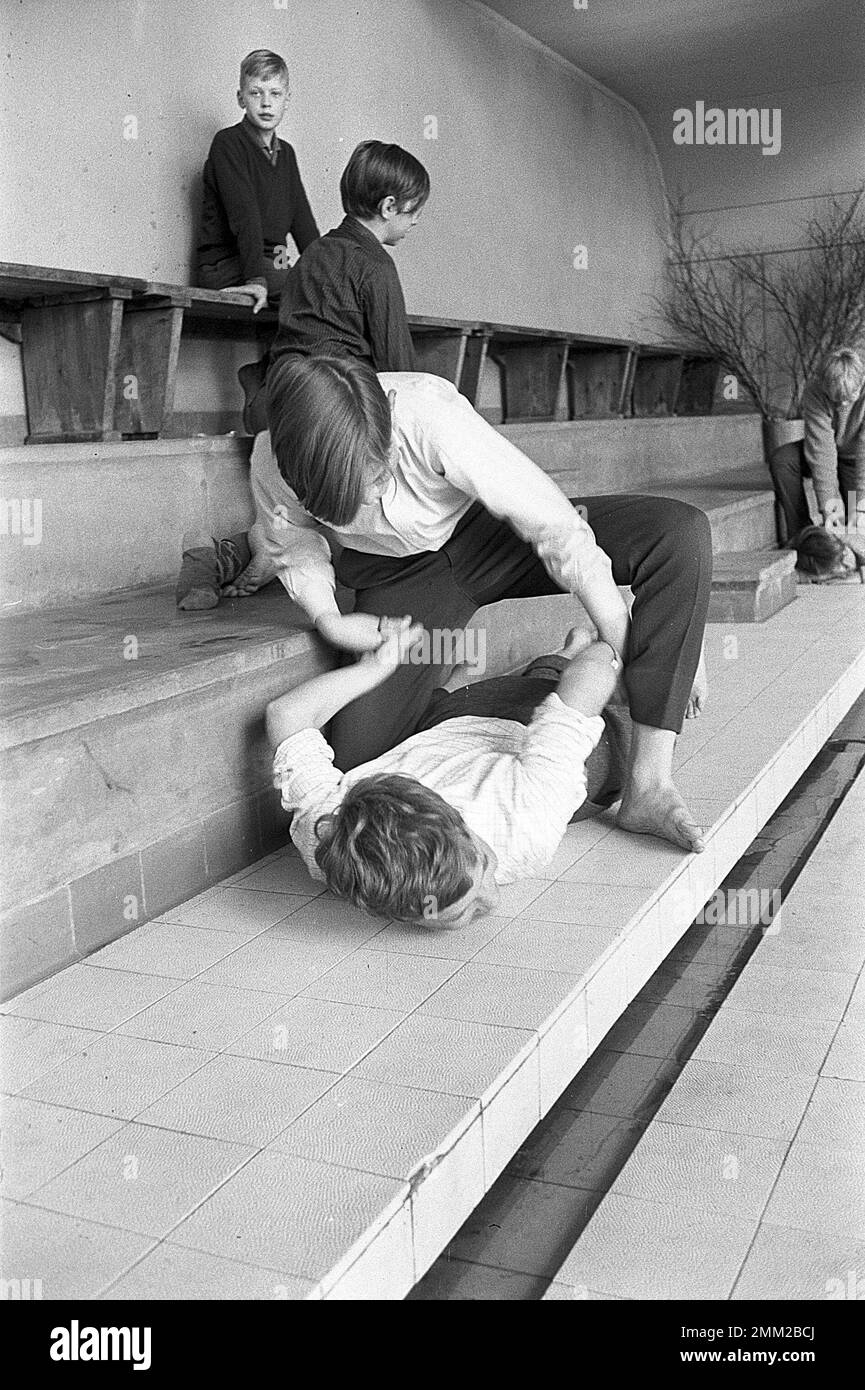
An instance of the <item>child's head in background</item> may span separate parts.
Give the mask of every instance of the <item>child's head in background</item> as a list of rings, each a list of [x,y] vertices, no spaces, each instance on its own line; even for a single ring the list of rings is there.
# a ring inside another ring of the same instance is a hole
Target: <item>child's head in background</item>
[[[356,148],[341,178],[340,189],[344,211],[370,228],[383,244],[393,246],[403,239],[416,223],[429,196],[431,184],[427,170],[413,155],[394,144],[387,144],[377,141],[365,141]]]
[[[289,75],[285,61],[276,53],[263,49],[253,51],[243,59],[240,70],[240,85],[237,94],[238,103],[246,117],[255,128],[263,133],[275,131],[282,120],[289,97]]]

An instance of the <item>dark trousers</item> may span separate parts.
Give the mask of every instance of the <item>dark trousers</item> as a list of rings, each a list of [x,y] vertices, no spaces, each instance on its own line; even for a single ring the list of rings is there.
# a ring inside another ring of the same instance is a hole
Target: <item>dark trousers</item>
[[[783,446],[775,451],[768,462],[779,512],[778,525],[778,538],[781,545],[786,544],[812,523],[804,488],[804,478],[811,475],[805,456],[802,441]],[[841,458],[838,462],[838,487],[847,511],[849,494],[856,490],[855,460]]]
[[[266,409],[266,379],[270,358],[270,347],[259,359],[240,368],[238,376],[244,394],[243,423],[247,434],[254,435],[268,428]],[[201,288],[218,290],[240,285],[244,279],[239,258],[232,255],[212,265],[198,266],[198,277]],[[257,274],[266,279],[269,299],[279,300],[292,270],[290,266],[278,270],[267,256],[262,256]]]
[[[625,679],[633,721],[680,732],[698,664],[710,593],[712,566],[711,534],[706,514],[691,505],[664,498],[615,495],[577,499],[602,549],[611,558],[615,583],[633,588],[635,596]],[[517,537],[509,525],[492,517],[480,503],[473,504],[441,550],[398,559],[345,549],[335,564],[339,581],[357,591],[356,611],[389,616],[410,615],[430,632],[463,630],[479,607],[503,600],[560,593],[531,547]],[[331,741],[339,768],[348,770],[392,748],[417,730],[434,690],[447,680],[448,667],[433,664],[400,666],[392,678],[339,713],[331,725]]]

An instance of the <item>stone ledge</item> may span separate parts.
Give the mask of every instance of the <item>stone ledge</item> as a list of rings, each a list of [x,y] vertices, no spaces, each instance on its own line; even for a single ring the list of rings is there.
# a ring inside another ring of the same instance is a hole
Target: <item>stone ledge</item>
[[[737,552],[715,555],[712,591],[709,610],[709,622],[764,622],[796,599],[797,592],[796,557],[793,551]]]

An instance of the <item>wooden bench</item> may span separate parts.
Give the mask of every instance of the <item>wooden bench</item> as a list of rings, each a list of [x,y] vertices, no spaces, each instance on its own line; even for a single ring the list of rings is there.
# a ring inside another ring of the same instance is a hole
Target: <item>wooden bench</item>
[[[30,442],[119,439],[121,434],[114,422],[119,363],[123,350],[124,306],[147,285],[144,280],[5,263],[0,266],[0,309],[20,322],[23,369]]]
[[[642,417],[648,416],[711,414],[721,368],[717,361],[706,355],[687,352],[674,345],[653,345],[640,348],[633,368],[631,414]]]
[[[248,296],[129,277],[0,263],[0,318],[20,325],[29,443],[79,442],[161,437],[168,429],[172,416],[181,336],[259,339],[263,345],[274,334],[279,316],[271,306],[254,316]],[[716,362],[673,346],[642,346],[632,341],[505,324],[410,315],[409,322],[420,369],[448,378],[477,407],[487,359],[501,371],[502,423],[711,413],[719,369]]]

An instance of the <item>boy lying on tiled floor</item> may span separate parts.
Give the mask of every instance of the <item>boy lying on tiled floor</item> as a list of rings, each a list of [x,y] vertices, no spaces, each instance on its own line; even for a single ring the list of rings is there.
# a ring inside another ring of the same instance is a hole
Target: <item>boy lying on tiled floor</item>
[[[577,650],[583,636],[571,633],[561,654],[536,660],[522,675],[482,681],[451,693],[437,689],[417,732],[389,752],[344,774],[333,766],[334,753],[319,730],[341,709],[388,679],[422,639],[423,630],[406,619],[389,623],[384,644],[349,666],[320,675],[269,704],[267,714],[268,735],[275,750],[274,777],[285,810],[293,813],[291,836],[313,876],[362,909],[386,918],[453,928],[496,909],[500,885],[541,872],[553,856],[571,819],[587,799],[599,806],[611,803],[622,784],[629,738],[628,706],[613,699],[622,662],[603,640]]]

